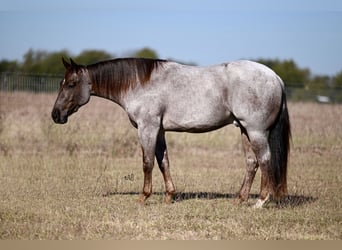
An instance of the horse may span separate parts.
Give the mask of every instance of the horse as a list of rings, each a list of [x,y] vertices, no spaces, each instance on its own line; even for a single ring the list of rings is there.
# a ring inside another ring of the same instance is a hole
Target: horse
[[[142,158],[144,178],[143,189],[138,201],[143,204],[152,193],[152,173],[155,157],[165,182],[165,203],[171,203],[175,194],[175,187],[171,178],[165,133],[169,131],[199,133],[209,132],[230,124],[234,124],[240,128],[242,143],[246,161],[246,172],[236,200],[238,204],[247,201],[255,175],[259,167],[261,171],[260,193],[254,207],[260,208],[273,197],[277,202],[283,196],[287,194],[287,169],[290,146],[291,129],[284,84],[280,77],[272,70],[266,66],[253,61],[245,60],[234,61],[205,67],[185,65],[168,60],[135,58],[119,58],[86,65],[77,64],[70,57],[70,63],[61,58],[66,70],[64,78],[61,82],[58,95],[51,114],[53,121],[58,124],[67,123],[69,116],[76,112],[82,106],[88,103],[91,95],[107,99],[117,104],[126,112],[131,123],[137,130],[138,140],[142,149]]]

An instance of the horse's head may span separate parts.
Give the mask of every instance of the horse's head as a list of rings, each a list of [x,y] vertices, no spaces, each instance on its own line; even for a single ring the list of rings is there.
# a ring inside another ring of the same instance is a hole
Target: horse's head
[[[66,69],[64,80],[61,81],[58,96],[52,111],[52,118],[55,123],[63,124],[67,122],[69,116],[77,111],[80,107],[88,102],[90,97],[91,85],[89,77],[87,70],[85,66],[78,65],[70,59],[70,63],[66,62],[63,57],[62,61]]]

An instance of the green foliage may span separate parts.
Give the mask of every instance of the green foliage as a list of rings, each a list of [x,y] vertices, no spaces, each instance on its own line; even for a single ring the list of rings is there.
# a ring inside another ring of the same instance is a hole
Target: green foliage
[[[142,49],[135,52],[132,56],[134,57],[143,58],[147,58],[156,59],[158,58],[158,54],[153,50],[149,48],[146,47]]]
[[[334,78],[333,76],[333,86],[336,88],[342,88],[342,70],[336,75],[335,76]]]
[[[17,71],[18,67],[19,67],[17,61],[13,61],[3,60],[1,61],[0,62],[0,72],[13,72]]]
[[[50,52],[43,50],[36,50],[30,49],[24,54],[23,59],[24,59],[22,63],[17,63],[17,61],[12,61],[4,60],[0,61],[0,72],[22,72],[32,74],[54,74],[59,75],[64,73],[64,67],[61,61],[63,57],[67,59],[71,57],[75,61],[80,64],[86,65],[94,63],[100,61],[111,59],[115,57],[114,55],[107,52],[103,50],[86,50],[82,51],[79,55],[75,56],[71,55],[67,50],[63,50],[55,52]],[[158,58],[158,54],[153,50],[147,47],[142,49],[138,50],[130,55],[130,57],[151,58]]]
[[[81,54],[74,58],[75,61],[80,64],[86,65],[91,64],[96,62],[110,59],[114,57],[114,56],[110,54],[105,51],[101,50],[84,50]]]
[[[308,82],[310,75],[310,70],[308,69],[300,69],[293,60],[287,60],[281,61],[277,59],[276,60],[264,59],[257,60],[261,63],[266,65],[272,69],[282,78],[284,82],[287,86],[301,87],[305,86],[303,85]]]
[[[338,74],[334,76],[332,80],[332,84],[333,94],[335,102],[341,103],[342,101],[342,69]]]
[[[57,52],[53,52],[49,53],[49,52],[43,50],[39,50],[35,51],[31,49],[24,55],[24,62],[18,70],[26,73],[39,74],[63,74],[64,70],[64,66],[61,62],[62,57],[68,58],[70,54],[68,51],[64,50]]]
[[[342,102],[342,71],[334,77],[332,77],[325,75],[312,75],[309,69],[304,68],[299,68],[293,60],[284,60],[284,61],[268,59],[260,59],[259,62],[266,65],[275,71],[283,80],[287,88],[288,98],[294,101],[316,101],[317,96],[328,96],[332,102],[338,103]]]

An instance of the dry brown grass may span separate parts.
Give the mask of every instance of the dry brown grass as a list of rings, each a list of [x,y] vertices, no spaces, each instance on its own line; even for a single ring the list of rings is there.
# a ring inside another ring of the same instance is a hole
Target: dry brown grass
[[[342,105],[322,105],[310,103],[290,103],[289,108],[293,130],[293,144],[290,160],[288,183],[289,195],[278,208],[273,202],[264,209],[255,210],[249,205],[254,203],[261,179],[258,174],[252,189],[252,196],[248,204],[237,206],[233,204],[233,196],[240,186],[244,173],[244,161],[240,143],[239,130],[232,126],[210,133],[198,135],[175,133],[167,134],[173,179],[178,191],[175,203],[168,205],[163,204],[163,181],[158,169],[154,171],[154,193],[145,206],[138,206],[136,201],[142,186],[141,152],[136,139],[136,133],[119,107],[105,100],[94,98],[64,125],[55,125],[49,116],[56,95],[19,93],[0,93],[0,239],[7,239],[342,239]]]

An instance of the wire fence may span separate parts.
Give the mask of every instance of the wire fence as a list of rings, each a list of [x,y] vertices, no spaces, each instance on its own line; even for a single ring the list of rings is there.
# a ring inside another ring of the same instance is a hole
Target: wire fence
[[[2,72],[0,75],[0,91],[14,92],[15,91],[25,91],[37,93],[43,92],[44,93],[50,93],[57,92],[59,85],[60,81],[62,80],[63,76],[59,75],[37,74],[16,73],[12,73]]]
[[[322,88],[312,89],[304,87],[300,88],[301,87],[292,87],[286,86],[286,89],[287,99],[291,101],[297,102],[301,101],[302,102],[308,102],[329,103],[342,103],[342,89],[340,88],[328,88],[330,87]]]
[[[61,75],[35,74],[0,72],[0,91],[12,92],[19,91],[24,91],[36,93],[54,93],[58,91],[60,81],[64,78]],[[302,87],[298,87],[286,86],[287,97],[289,101],[311,101],[323,103],[342,103],[342,88],[331,88],[327,87],[325,88],[313,89]],[[304,86],[304,84],[300,84],[302,85],[297,86]]]

